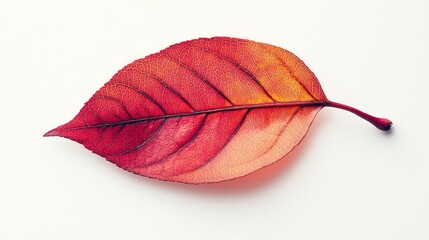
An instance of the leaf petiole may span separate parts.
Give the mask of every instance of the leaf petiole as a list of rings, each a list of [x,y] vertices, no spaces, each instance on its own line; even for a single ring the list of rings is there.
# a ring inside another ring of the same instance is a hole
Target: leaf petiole
[[[392,123],[391,121],[385,118],[379,118],[368,114],[350,106],[335,102],[329,101],[327,101],[324,105],[328,107],[330,107],[342,109],[353,113],[368,121],[369,122],[379,129],[383,131],[387,131],[391,129]]]

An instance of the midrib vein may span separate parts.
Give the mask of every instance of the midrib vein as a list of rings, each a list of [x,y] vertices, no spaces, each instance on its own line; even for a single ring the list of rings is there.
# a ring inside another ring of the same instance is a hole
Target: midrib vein
[[[142,122],[151,121],[162,119],[176,118],[183,117],[193,116],[203,114],[209,114],[221,112],[235,111],[247,109],[248,110],[252,109],[269,108],[274,108],[289,107],[298,106],[305,107],[318,106],[323,107],[327,105],[329,101],[297,101],[295,102],[284,102],[270,103],[266,103],[247,105],[242,105],[211,109],[191,112],[172,114],[167,114],[163,115],[144,118],[126,120],[110,123],[97,124],[93,125],[89,125],[65,129],[66,130],[74,130],[90,128],[105,128],[120,125],[130,124],[134,124]]]

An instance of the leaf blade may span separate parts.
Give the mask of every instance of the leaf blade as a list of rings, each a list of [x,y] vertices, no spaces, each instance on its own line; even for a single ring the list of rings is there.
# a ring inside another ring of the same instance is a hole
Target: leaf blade
[[[81,143],[87,148],[126,170],[142,175],[163,180],[196,183],[223,181],[245,175],[281,159],[302,140],[316,115],[327,99],[317,79],[301,60],[286,50],[269,45],[246,40],[222,37],[218,38],[192,40],[174,45],[156,54],[137,60],[123,68],[104,86],[92,96],[75,118],[68,123],[48,132],[45,136],[62,136]],[[254,146],[248,144],[255,140]]]

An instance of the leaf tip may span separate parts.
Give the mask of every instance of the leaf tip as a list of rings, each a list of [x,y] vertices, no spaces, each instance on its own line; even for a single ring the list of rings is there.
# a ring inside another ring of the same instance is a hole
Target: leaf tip
[[[43,135],[43,137],[58,136],[58,134],[59,136],[58,131],[56,127],[55,129],[53,129],[47,132]]]

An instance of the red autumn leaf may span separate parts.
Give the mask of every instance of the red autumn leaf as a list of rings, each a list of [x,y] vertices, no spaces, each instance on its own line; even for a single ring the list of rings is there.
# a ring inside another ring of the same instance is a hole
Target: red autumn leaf
[[[326,106],[341,108],[352,112],[366,119],[382,130],[390,130],[391,122],[386,119],[376,118],[350,107],[329,101],[326,97],[316,77],[299,58],[287,50],[267,44],[246,40],[223,37],[192,40],[171,46],[160,52],[135,61],[126,66],[90,98],[73,120],[46,133],[45,136],[61,136],[81,143],[88,149],[114,163],[120,167],[131,172],[157,179],[189,183],[217,182],[240,177],[280,160],[292,150],[302,140],[319,110]]]

